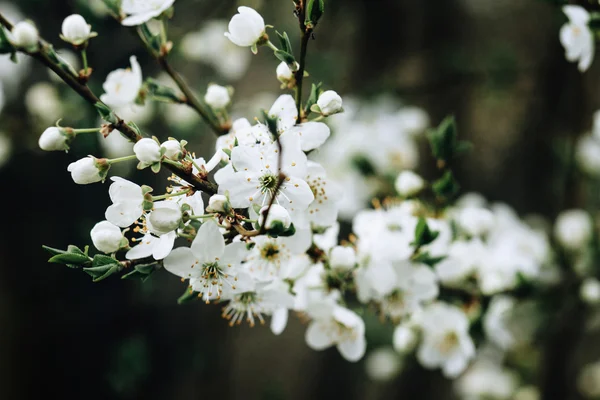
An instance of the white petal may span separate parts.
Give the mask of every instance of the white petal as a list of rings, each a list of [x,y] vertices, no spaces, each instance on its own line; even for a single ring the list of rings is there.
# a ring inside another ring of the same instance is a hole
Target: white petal
[[[249,251],[246,246],[246,243],[242,242],[234,242],[225,246],[223,255],[221,259],[221,265],[234,265],[239,264],[244,261]]]
[[[301,142],[302,151],[311,151],[323,145],[330,136],[330,129],[326,124],[319,122],[307,122],[305,123],[291,127],[283,133],[282,137],[289,135],[295,135],[299,137]]]
[[[163,263],[166,270],[173,274],[185,279],[190,279],[199,277],[201,273],[201,266],[190,248],[181,247],[174,250],[165,258]]]
[[[445,376],[452,379],[458,377],[466,368],[468,364],[468,359],[459,353],[450,358],[446,362],[443,366],[443,371]]]
[[[314,195],[309,185],[304,180],[294,177],[288,177],[281,187],[280,193],[277,198],[280,205],[291,211],[297,210],[301,211],[307,209],[314,199]]]
[[[282,307],[274,311],[272,315],[271,324],[270,328],[272,332],[276,335],[280,335],[284,331],[287,324],[288,318],[288,308]]]
[[[223,257],[225,246],[225,241],[218,227],[214,221],[208,219],[200,228],[196,237],[191,245],[191,249],[195,255],[200,261],[202,263],[211,263]]]
[[[140,25],[144,23],[157,16],[159,15],[154,11],[151,11],[147,12],[138,14],[134,14],[122,20],[121,23],[124,26],[135,26]]]
[[[171,252],[173,248],[175,239],[176,239],[177,235],[175,231],[173,231],[166,234],[162,235],[159,239],[155,244],[153,250],[153,255],[154,259],[159,260],[163,259],[168,256]]]
[[[147,233],[142,239],[140,239],[138,244],[131,249],[126,253],[126,258],[129,260],[133,260],[140,259],[148,257],[152,255],[154,245],[154,241],[158,239]]]
[[[364,356],[366,349],[366,341],[364,336],[358,336],[355,340],[351,341],[345,341],[338,344],[337,347],[342,356],[347,360],[351,362],[355,362],[359,360]]]
[[[579,25],[586,25],[590,19],[590,15],[587,10],[580,6],[574,5],[565,5],[562,9],[567,16],[570,22]]]
[[[123,228],[128,227],[134,223],[138,220],[142,214],[142,209],[141,204],[139,207],[133,206],[133,208],[131,204],[121,203],[117,203],[112,205],[108,207],[105,213],[105,218],[110,222],[118,226]]]
[[[269,115],[272,117],[277,117],[278,124],[278,133],[282,133],[293,127],[296,123],[298,115],[296,105],[294,98],[290,95],[281,95],[275,102],[269,111]]]
[[[231,157],[232,163],[235,168],[238,172],[253,171],[260,171],[262,166],[260,162],[261,158],[260,152],[255,148],[247,146],[237,146],[232,150]]]
[[[333,345],[333,341],[327,334],[325,330],[323,325],[317,322],[311,322],[306,332],[305,338],[308,346],[315,350],[322,350],[327,348]]]

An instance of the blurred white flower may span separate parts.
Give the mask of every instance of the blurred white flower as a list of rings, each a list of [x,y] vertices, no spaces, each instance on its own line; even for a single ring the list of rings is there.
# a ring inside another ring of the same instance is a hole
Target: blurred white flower
[[[131,68],[123,69],[118,69],[109,73],[103,85],[104,93],[100,98],[103,102],[112,107],[122,107],[134,104],[142,87],[142,73],[141,68],[135,56],[130,57]]]
[[[580,394],[589,399],[595,399],[600,397],[600,362],[596,362],[585,365],[580,372],[578,377],[577,384]]]
[[[15,24],[10,32],[9,39],[15,46],[24,48],[27,50],[37,47],[39,39],[39,34],[37,28],[31,22],[27,21],[22,21]]]
[[[401,361],[397,353],[395,353],[390,347],[382,347],[368,353],[365,363],[366,372],[371,380],[384,382],[389,381],[398,376],[401,371],[402,366]]]
[[[579,251],[584,250],[586,246],[590,243],[593,233],[593,228],[591,216],[585,210],[577,209],[562,211],[557,218],[554,228],[554,235],[559,244],[569,251]]]
[[[164,12],[174,4],[175,0],[122,0],[121,7],[122,12],[128,15],[126,18],[121,21],[121,24],[125,26],[134,26],[142,24],[160,16]]]
[[[1,131],[0,134],[0,167],[1,167],[8,162],[12,149],[12,143],[9,137],[3,133]]]
[[[412,171],[407,170],[401,172],[396,179],[395,184],[395,188],[398,194],[403,197],[408,197],[412,196],[416,194],[422,190],[425,184],[424,180],[417,174]]]
[[[225,87],[215,84],[210,84],[205,95],[204,99],[207,104],[211,107],[215,109],[224,109],[231,101],[229,89]]]
[[[484,359],[476,362],[456,381],[455,388],[461,399],[468,400],[490,399],[491,400],[509,400],[515,391],[517,386],[517,375],[514,373],[501,367],[490,361]]]
[[[63,105],[56,87],[48,82],[40,82],[31,86],[28,90],[25,96],[25,104],[28,111],[31,115],[40,119],[43,124],[49,124],[57,120],[57,116],[61,116],[63,109]]]
[[[600,282],[595,278],[586,278],[582,283],[580,287],[580,299],[588,304],[595,305],[600,303]]]
[[[581,72],[586,71],[590,66],[594,58],[595,46],[595,42],[594,35],[588,25],[590,19],[590,15],[586,9],[577,5],[564,5],[563,10],[569,20],[560,30],[560,40],[565,49],[567,61],[578,62],[578,67]]]

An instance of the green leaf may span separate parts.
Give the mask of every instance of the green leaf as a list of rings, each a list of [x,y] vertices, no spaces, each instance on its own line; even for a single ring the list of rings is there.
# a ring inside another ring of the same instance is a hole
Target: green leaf
[[[69,253],[65,253],[63,254],[59,254],[52,257],[47,261],[51,263],[80,265],[79,266],[86,264],[90,264],[89,263],[91,259],[83,254]]]
[[[93,267],[99,267],[108,265],[113,264],[118,264],[120,265],[119,261],[109,256],[108,256],[101,254],[97,254],[94,256],[93,263]]]
[[[50,254],[54,256],[55,255],[64,254],[68,252],[63,250],[58,249],[43,245],[42,248],[50,253]]]
[[[442,261],[446,258],[446,256],[432,257],[428,252],[424,252],[419,254],[412,258],[412,261],[418,263],[422,263],[427,265],[431,267],[433,267],[437,264]]]
[[[4,30],[4,28],[0,27],[0,54],[14,54],[16,53],[16,49],[14,47],[8,39],[6,34]]]
[[[170,103],[175,103],[179,104],[185,102],[181,94],[173,88],[166,86],[162,84],[158,81],[151,78],[147,78],[145,82],[144,86],[147,92],[151,99],[156,101]]]
[[[448,199],[452,199],[457,195],[460,190],[460,186],[453,175],[452,171],[446,171],[446,173],[439,179],[432,183],[432,189],[438,198]]]
[[[306,19],[305,24],[309,27],[314,28],[318,23],[324,13],[324,0],[309,0],[306,9]]]
[[[123,267],[120,263],[118,264],[111,264],[95,267],[87,268],[83,268],[84,273],[85,272],[93,278],[93,282],[98,282],[103,280],[121,271]]]
[[[355,155],[352,159],[352,163],[361,174],[366,177],[375,175],[376,171],[375,167],[368,158],[362,155]]]
[[[415,231],[415,240],[410,244],[419,247],[424,246],[433,242],[439,235],[439,231],[431,231],[427,223],[425,218],[420,217],[417,225]]]
[[[450,161],[471,148],[471,143],[464,141],[458,141],[457,136],[457,130],[455,118],[451,116],[444,119],[438,127],[430,130],[427,136],[429,141],[433,156],[438,160],[446,162]]]
[[[281,45],[283,51],[290,54],[293,54],[293,52],[290,40],[288,35],[286,31],[282,34],[278,32],[276,32],[279,38]]]

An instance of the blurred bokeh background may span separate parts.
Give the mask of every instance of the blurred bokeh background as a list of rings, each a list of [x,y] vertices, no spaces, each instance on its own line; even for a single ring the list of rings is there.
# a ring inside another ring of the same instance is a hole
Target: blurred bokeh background
[[[0,62],[0,76],[6,101],[0,116],[0,177],[2,200],[0,247],[0,399],[179,399],[221,398],[278,399],[332,398],[361,399],[453,399],[452,385],[437,372],[425,371],[409,359],[402,361],[403,375],[384,383],[370,377],[366,360],[350,365],[333,349],[317,353],[305,346],[303,324],[294,318],[282,336],[275,336],[265,327],[229,327],[220,315],[220,307],[195,303],[179,307],[175,300],[185,289],[176,277],[163,273],[144,283],[111,279],[95,285],[85,274],[47,263],[42,244],[63,248],[70,244],[89,245],[89,230],[101,219],[109,202],[106,185],[75,186],[66,170],[67,164],[89,154],[114,154],[93,135],[78,139],[69,153],[43,153],[36,144],[41,132],[62,117],[62,126],[91,127],[98,123],[94,110],[39,65],[25,60],[13,67],[4,55]],[[370,105],[389,100],[424,109],[433,125],[449,114],[455,114],[461,135],[474,143],[476,149],[458,163],[458,177],[465,191],[479,191],[492,200],[510,203],[520,214],[537,213],[552,219],[564,207],[580,205],[579,191],[561,171],[556,149],[592,127],[592,113],[600,107],[600,63],[595,63],[585,75],[565,61],[557,32],[565,19],[556,5],[544,0],[326,0],[327,12],[310,44],[308,66],[312,78],[343,94]],[[289,33],[294,44],[299,39],[291,0],[176,0],[176,13],[168,28],[175,45],[172,63],[201,95],[210,81],[235,87],[234,116],[252,118],[260,108],[268,108],[281,90],[274,74],[277,62],[269,51],[233,53],[211,61],[212,48],[199,48],[194,36],[184,39],[185,33],[223,31],[213,20],[228,20],[239,4],[257,7],[267,22]],[[84,15],[99,34],[88,51],[93,72],[91,86],[98,94],[108,72],[128,66],[130,54],[138,57],[145,77],[161,78],[160,68],[145,52],[135,35],[104,14],[100,0],[4,0],[0,7],[12,20],[28,18],[35,22],[43,36],[61,49],[67,47],[58,37],[63,18],[74,12]],[[170,136],[189,139],[199,155],[210,156],[215,138],[195,115],[158,103],[130,115],[148,132],[164,139]],[[594,339],[576,330],[562,345],[569,349],[569,358],[555,360],[556,380],[556,399],[578,399],[574,376],[582,363],[600,358],[600,350],[589,345]],[[385,326],[368,332],[370,349],[390,344],[390,328]],[[129,175],[151,184],[157,180],[149,171]],[[421,171],[427,175],[427,146],[423,141]],[[532,381],[545,379],[542,373]]]

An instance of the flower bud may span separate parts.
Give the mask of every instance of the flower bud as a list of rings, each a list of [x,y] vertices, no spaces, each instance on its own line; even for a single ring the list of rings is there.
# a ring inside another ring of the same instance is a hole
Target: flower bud
[[[223,195],[215,194],[209,198],[209,203],[206,210],[209,212],[225,213],[231,208],[228,201],[227,197]]]
[[[567,250],[579,250],[586,246],[591,241],[593,230],[592,221],[589,214],[586,211],[578,209],[563,211],[557,218],[554,229],[554,234],[557,241]]]
[[[135,144],[133,149],[139,161],[145,164],[151,165],[160,161],[161,159],[161,153],[160,146],[155,140],[148,138],[143,138]]]
[[[277,78],[280,82],[287,85],[288,84],[295,78],[294,73],[290,68],[286,62],[281,62],[278,66],[276,70]],[[296,65],[299,69],[299,65],[296,61]]]
[[[238,14],[234,15],[229,23],[229,32],[225,32],[225,36],[231,40],[235,44],[241,47],[249,47],[254,46],[262,39],[265,34],[265,25],[264,20],[260,14],[250,7],[238,7]]]
[[[93,244],[99,250],[105,253],[114,253],[120,249],[123,238],[123,236],[120,228],[107,221],[103,221],[96,224],[90,233]]]
[[[231,100],[229,90],[225,87],[219,85],[213,84],[209,84],[207,92],[204,98],[205,102],[210,106],[215,109],[223,109],[229,104]]]
[[[260,211],[260,215],[259,222],[261,226],[264,225],[267,230],[272,229],[276,223],[280,223],[284,229],[288,229],[291,225],[291,217],[289,213],[285,208],[281,206],[276,204],[272,204],[269,212],[267,217],[266,224],[264,221],[265,215],[270,206],[263,207]]]
[[[458,223],[463,230],[468,234],[472,236],[480,236],[490,231],[494,225],[495,219],[494,214],[488,209],[477,207],[468,207],[460,210],[458,217]]]
[[[587,278],[582,282],[580,289],[580,296],[581,300],[588,304],[596,304],[600,303],[600,283],[597,279],[593,278]]]
[[[330,266],[334,269],[342,269],[346,270],[351,269],[355,266],[356,262],[356,256],[355,251],[352,247],[336,246],[331,250],[330,257]]]
[[[417,335],[413,328],[406,325],[399,325],[394,329],[393,340],[393,346],[395,350],[401,353],[408,353],[412,351],[416,346],[418,340]]]
[[[69,150],[69,143],[71,140],[64,129],[56,127],[49,127],[44,131],[40,137],[38,142],[39,146],[42,150],[49,151],[65,151]]]
[[[32,48],[37,47],[39,39],[39,34],[37,28],[31,23],[27,21],[23,21],[16,24],[13,28],[11,32],[12,40],[13,44],[18,47],[28,48]]]
[[[342,112],[343,111],[342,104],[343,106],[342,98],[334,91],[330,90],[321,94],[318,99],[317,104],[321,111],[322,115],[327,116]]]
[[[150,214],[148,218],[149,228],[154,234],[160,235],[168,233],[178,228],[182,218],[182,214],[180,206],[175,201],[164,201],[160,202],[154,203],[154,209]]]
[[[87,24],[86,20],[82,16],[77,14],[73,14],[64,19],[62,26],[62,33],[61,38],[65,41],[77,46],[85,42],[90,38],[92,34],[91,29],[91,25]]]
[[[70,164],[67,169],[70,172],[75,183],[83,185],[85,184],[89,184],[101,181],[105,178],[107,172],[110,167],[105,159],[96,159],[95,157],[89,156],[90,157],[83,158]]]
[[[395,186],[396,190],[400,196],[404,197],[408,197],[412,196],[416,194],[422,190],[425,184],[423,179],[417,174],[412,171],[407,170],[401,172],[398,176],[395,182]]]
[[[161,143],[161,147],[165,149],[164,156],[169,159],[176,161],[183,159],[183,150],[181,144],[176,140],[171,139]]]

